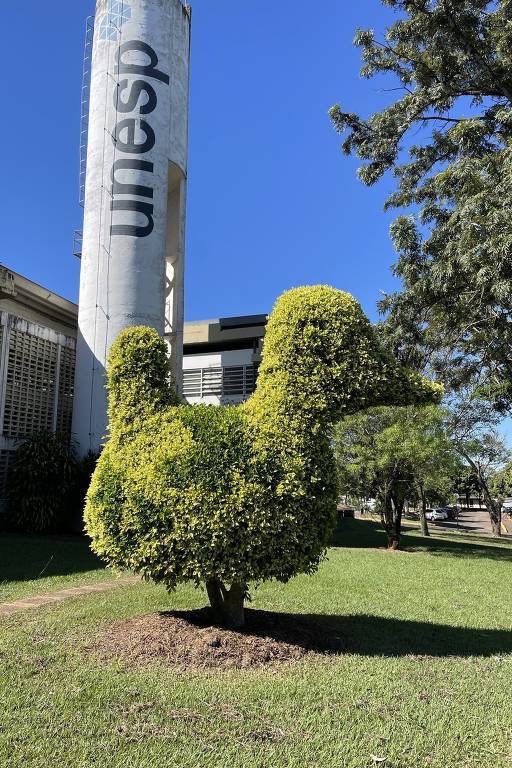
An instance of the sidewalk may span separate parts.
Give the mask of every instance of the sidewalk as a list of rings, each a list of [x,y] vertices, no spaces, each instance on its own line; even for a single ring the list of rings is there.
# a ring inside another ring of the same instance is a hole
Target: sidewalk
[[[20,612],[34,609],[44,605],[58,603],[70,598],[106,591],[135,584],[141,581],[139,576],[129,576],[85,586],[80,586],[63,589],[9,602],[0,603],[0,617],[7,616]]]

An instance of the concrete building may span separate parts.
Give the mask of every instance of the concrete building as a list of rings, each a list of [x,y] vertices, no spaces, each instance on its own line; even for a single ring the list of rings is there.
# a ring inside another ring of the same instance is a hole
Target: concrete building
[[[186,323],[184,335],[183,380],[183,395],[188,403],[235,404],[243,401],[254,391],[261,354],[261,348],[267,320],[267,315],[256,315]]]
[[[75,351],[78,328],[78,306],[0,264],[0,500],[4,495],[9,459],[21,438],[40,431],[55,431],[70,432],[74,393]],[[183,396],[188,403],[228,404],[240,402],[248,397],[254,389],[267,317],[263,315],[257,315],[184,323]]]
[[[76,305],[16,273],[0,265],[0,500],[3,496],[10,455],[21,438],[39,431],[70,431],[73,402],[77,324],[77,309]]]
[[[153,327],[168,340],[171,352],[171,365],[177,382],[181,382],[185,210],[187,167],[189,63],[191,12],[180,0],[96,0],[89,96],[81,100],[88,103],[84,217],[77,344],[77,362],[73,427],[81,452],[98,449],[106,428],[106,401],[103,383],[106,356],[115,337],[127,326],[144,325]]]

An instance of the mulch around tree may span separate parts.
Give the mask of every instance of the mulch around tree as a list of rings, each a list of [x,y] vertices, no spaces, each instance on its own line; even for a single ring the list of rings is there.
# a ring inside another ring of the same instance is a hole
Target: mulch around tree
[[[155,613],[113,622],[105,627],[97,640],[87,651],[106,660],[118,659],[130,667],[142,667],[157,663],[179,671],[245,669],[291,664],[302,659],[309,654],[330,654],[342,652],[345,643],[335,628],[319,627],[312,615],[304,616],[246,609],[246,626],[236,632],[214,625],[208,608],[198,610]]]

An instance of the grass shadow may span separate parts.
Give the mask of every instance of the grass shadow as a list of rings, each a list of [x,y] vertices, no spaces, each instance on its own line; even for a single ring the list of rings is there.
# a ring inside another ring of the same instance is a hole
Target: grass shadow
[[[2,534],[0,538],[0,583],[26,581],[55,576],[62,576],[89,571],[104,569],[105,565],[90,549],[89,540],[84,537],[72,536],[47,536]]]
[[[406,528],[402,536],[402,549],[408,552],[424,552],[437,556],[468,557],[477,557],[495,560],[512,560],[512,544],[508,540],[490,539],[473,534],[460,534],[454,533],[436,535],[437,531],[432,529],[430,537],[424,537],[418,532],[412,532]],[[332,535],[330,546],[345,548],[373,548],[382,549],[386,547],[386,535],[380,523],[370,520],[343,518],[338,523]]]
[[[454,657],[491,656],[512,653],[512,631],[497,629],[485,629],[445,625],[368,615],[349,615],[293,614],[247,609],[246,614],[246,626],[239,632],[247,638],[254,637],[265,638],[325,654],[349,653],[358,655],[395,657],[404,656],[433,657]],[[210,609],[166,612],[160,615],[183,619],[200,629],[212,625]]]

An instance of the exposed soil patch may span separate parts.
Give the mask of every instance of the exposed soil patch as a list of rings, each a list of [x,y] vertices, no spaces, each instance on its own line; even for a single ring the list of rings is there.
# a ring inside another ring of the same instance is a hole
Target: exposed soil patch
[[[192,611],[180,611],[151,614],[114,622],[106,627],[94,645],[89,647],[88,651],[106,659],[119,659],[131,666],[144,666],[155,661],[182,671],[204,669],[237,669],[258,668],[292,663],[311,653],[330,654],[343,651],[344,644],[335,627],[326,629],[325,624],[319,625],[313,616],[302,616],[251,610],[246,610],[246,625],[243,630],[233,631],[215,626],[212,622],[209,608]]]

